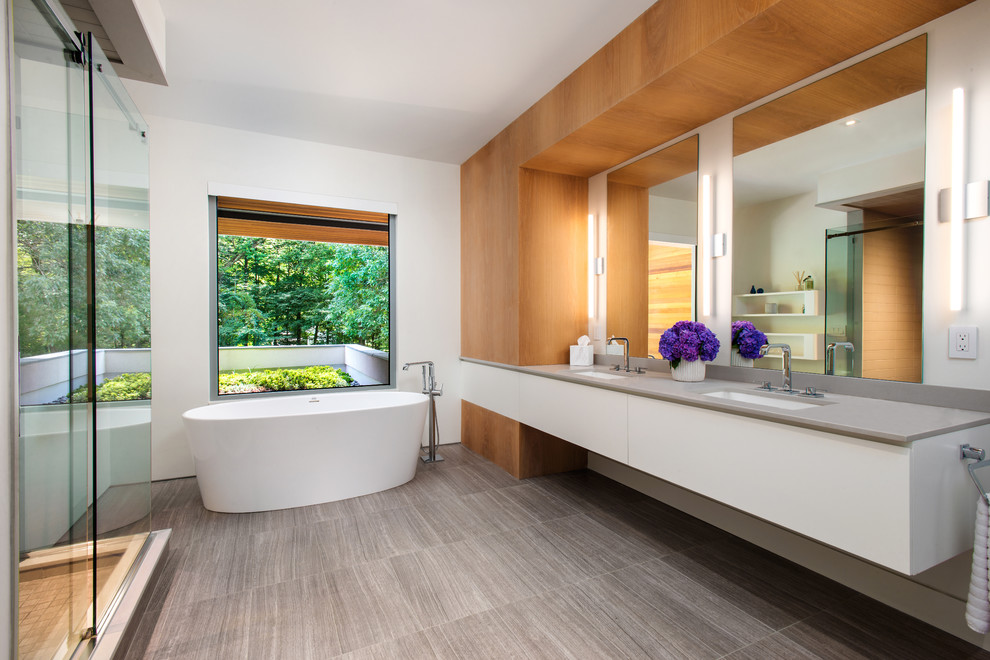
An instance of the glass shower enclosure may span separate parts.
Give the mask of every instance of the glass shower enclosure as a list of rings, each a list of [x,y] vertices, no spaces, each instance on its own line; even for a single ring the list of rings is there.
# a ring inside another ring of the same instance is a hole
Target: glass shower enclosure
[[[19,409],[17,446],[18,657],[54,659],[72,655],[82,642],[100,634],[150,533],[150,274],[147,128],[92,36],[77,34],[58,6],[41,0],[13,0],[12,9],[14,48],[12,65],[14,230],[17,250],[18,384]]]
[[[836,350],[832,367],[835,375],[910,382],[922,382],[922,302],[923,222],[917,215],[908,217],[866,218],[866,222],[826,230],[826,263],[825,344],[848,342],[855,347],[853,351]]]

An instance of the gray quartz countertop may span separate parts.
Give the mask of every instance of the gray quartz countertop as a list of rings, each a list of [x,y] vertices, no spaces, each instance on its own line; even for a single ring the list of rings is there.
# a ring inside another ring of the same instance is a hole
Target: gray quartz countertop
[[[666,372],[649,371],[644,374],[617,373],[604,366],[574,367],[566,365],[518,366],[462,358],[463,361],[640,396],[760,419],[892,444],[905,445],[917,440],[967,428],[990,425],[990,413],[984,412],[829,393],[819,398],[773,392],[768,394],[750,383],[707,378],[702,382],[689,383],[676,381]],[[707,394],[720,391],[743,393],[747,401],[735,401]],[[794,410],[783,409],[769,404],[781,401],[806,403],[810,406]],[[607,379],[583,374],[588,372],[623,376]],[[987,426],[987,443],[990,450],[990,426]]]

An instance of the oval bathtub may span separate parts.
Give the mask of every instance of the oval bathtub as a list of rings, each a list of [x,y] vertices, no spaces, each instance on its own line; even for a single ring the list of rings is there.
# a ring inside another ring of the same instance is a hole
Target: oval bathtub
[[[194,458],[199,488],[206,508],[216,512],[241,513],[298,507],[354,497],[392,488],[411,480],[415,476],[428,402],[426,395],[396,391],[373,391],[275,397],[221,403],[188,410],[182,416]]]

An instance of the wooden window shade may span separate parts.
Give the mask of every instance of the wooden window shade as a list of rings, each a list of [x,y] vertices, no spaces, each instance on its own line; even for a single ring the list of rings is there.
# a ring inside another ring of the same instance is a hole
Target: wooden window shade
[[[388,214],[381,213],[224,197],[217,197],[217,234],[322,242],[388,246]]]

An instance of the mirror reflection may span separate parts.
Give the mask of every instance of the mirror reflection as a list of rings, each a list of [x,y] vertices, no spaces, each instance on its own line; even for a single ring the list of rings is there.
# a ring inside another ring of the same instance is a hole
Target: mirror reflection
[[[926,37],[920,36],[734,118],[733,320],[747,320],[766,333],[770,342],[791,345],[792,370],[921,383],[922,285],[925,117]],[[772,354],[756,361],[755,366],[779,369],[781,356]]]
[[[607,275],[607,334],[630,338],[630,355],[659,357],[658,346],[661,333],[676,322],[695,319],[698,164],[698,139],[695,135],[638,160],[608,174]]]

